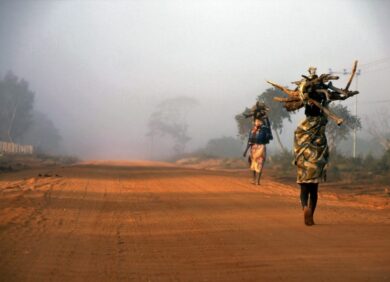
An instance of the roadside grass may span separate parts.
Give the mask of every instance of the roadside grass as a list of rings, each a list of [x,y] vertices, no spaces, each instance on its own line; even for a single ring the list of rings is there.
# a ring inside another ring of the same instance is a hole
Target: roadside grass
[[[0,156],[0,172],[4,172],[19,171],[24,169],[53,166],[60,165],[70,165],[75,163],[80,160],[76,157],[71,156],[55,155],[49,155],[40,153],[40,154],[27,155],[19,154],[5,154]]]

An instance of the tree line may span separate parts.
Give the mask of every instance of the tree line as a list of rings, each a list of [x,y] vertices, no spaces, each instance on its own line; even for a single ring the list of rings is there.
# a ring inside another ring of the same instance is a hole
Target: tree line
[[[153,141],[158,143],[160,138],[168,137],[172,141],[174,155],[180,155],[184,153],[186,146],[191,139],[188,133],[188,123],[186,119],[186,114],[199,104],[197,100],[187,97],[178,97],[167,99],[158,104],[149,117],[147,137]],[[252,120],[248,118],[244,118],[244,114],[249,113],[250,109],[248,106],[244,111],[235,115],[238,133],[238,139],[231,137],[223,137],[210,140],[201,151],[208,155],[232,157],[239,157],[242,149],[240,145],[245,141],[252,126]],[[288,112],[281,103],[273,100],[275,96],[283,97],[287,95],[275,88],[268,88],[256,97],[256,99],[265,103],[271,109],[268,113],[275,139],[282,152],[288,151],[281,141],[280,135],[282,134],[285,121],[291,121],[293,112]],[[361,120],[350,112],[347,107],[341,104],[330,105],[330,109],[337,115],[345,121],[340,127],[330,121],[327,127],[327,137],[330,150],[335,150],[336,144],[348,138],[354,128],[361,129]]]
[[[41,112],[37,111],[34,107],[35,97],[35,93],[30,89],[27,81],[19,78],[10,71],[0,80],[0,141],[11,142],[22,144],[28,144],[33,145],[38,152],[55,153],[59,148],[61,137],[58,130],[48,116]]]

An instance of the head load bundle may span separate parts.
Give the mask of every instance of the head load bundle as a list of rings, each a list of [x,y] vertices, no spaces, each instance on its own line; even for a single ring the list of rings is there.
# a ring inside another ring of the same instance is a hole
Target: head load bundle
[[[287,94],[288,98],[274,97],[274,100],[284,103],[284,107],[288,111],[295,111],[307,105],[314,105],[320,109],[327,117],[335,121],[339,125],[344,121],[332,113],[328,108],[329,102],[337,100],[344,100],[359,93],[358,91],[350,91],[349,88],[356,71],[358,61],[355,61],[352,70],[348,83],[344,89],[333,86],[331,80],[338,80],[340,77],[330,74],[321,74],[319,77],[316,73],[316,67],[309,67],[308,71],[310,75],[302,75],[302,80],[291,82],[296,85],[294,91],[268,80],[267,82]]]
[[[259,119],[260,120],[266,117],[267,113],[270,109],[269,108],[265,103],[261,101],[257,101],[255,105],[250,109],[249,113],[245,113],[243,114],[245,118],[253,117],[253,120],[254,122]]]

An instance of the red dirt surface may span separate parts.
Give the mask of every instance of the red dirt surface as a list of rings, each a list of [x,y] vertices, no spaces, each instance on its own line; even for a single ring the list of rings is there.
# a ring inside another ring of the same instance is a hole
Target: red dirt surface
[[[278,183],[265,177],[261,186],[250,185],[246,172],[211,171],[179,167],[163,163],[141,162],[95,162],[66,167],[57,167],[49,170],[37,169],[0,175],[0,281],[390,281],[390,211],[387,199],[371,197],[362,200],[321,192],[315,219],[317,224],[310,227],[304,225],[296,186]]]

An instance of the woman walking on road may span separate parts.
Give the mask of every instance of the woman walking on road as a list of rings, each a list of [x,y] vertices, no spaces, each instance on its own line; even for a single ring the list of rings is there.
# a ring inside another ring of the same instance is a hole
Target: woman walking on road
[[[335,115],[328,109],[328,105],[333,101],[338,100],[344,100],[359,93],[356,91],[349,91],[348,89],[356,71],[357,61],[355,61],[350,78],[345,89],[335,87],[330,81],[339,79],[331,74],[316,75],[316,68],[310,67],[308,76],[302,75],[303,79],[294,83],[298,86],[294,91],[269,81],[268,82],[290,96],[287,98],[274,97],[275,100],[284,103],[284,107],[289,111],[296,111],[304,106],[306,118],[300,124],[295,131],[294,136],[294,144],[295,164],[297,168],[297,182],[300,186],[301,190],[300,197],[304,215],[304,223],[309,226],[314,225],[314,213],[317,205],[318,193],[318,185],[321,180],[326,181],[326,169],[329,156],[329,152],[325,132],[328,119],[331,119],[339,125],[344,121]]]
[[[269,141],[273,139],[268,118],[264,115],[263,119],[256,119],[252,128],[249,134],[247,146],[243,156],[246,157],[247,152],[250,148],[250,169],[253,175],[252,184],[260,185],[260,180],[262,172],[266,157],[266,145]]]

